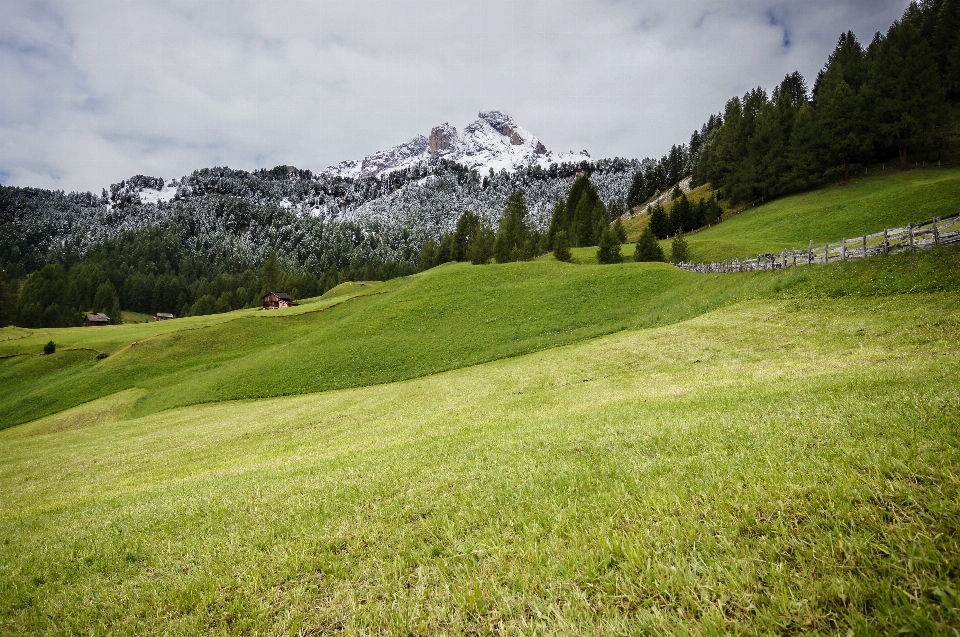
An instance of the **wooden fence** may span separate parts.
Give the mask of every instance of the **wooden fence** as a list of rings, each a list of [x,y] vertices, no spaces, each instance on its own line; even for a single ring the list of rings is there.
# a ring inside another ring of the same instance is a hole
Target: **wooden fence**
[[[687,263],[673,263],[679,268],[702,273],[718,273],[781,269],[795,266],[842,261],[903,251],[912,251],[931,248],[936,246],[960,243],[960,212],[952,215],[935,218],[919,223],[853,238],[815,247],[812,240],[807,250],[785,250],[781,253],[760,254],[756,258],[703,264]]]

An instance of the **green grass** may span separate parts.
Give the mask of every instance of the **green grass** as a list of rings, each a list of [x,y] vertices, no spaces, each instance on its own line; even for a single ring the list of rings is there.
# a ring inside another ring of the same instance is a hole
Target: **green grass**
[[[695,261],[704,262],[753,257],[760,253],[779,252],[785,249],[806,249],[812,239],[816,245],[871,233],[957,212],[960,207],[960,167],[919,169],[903,172],[890,170],[882,174],[855,177],[846,185],[833,184],[807,193],[785,197],[763,205],[748,209],[712,227],[691,235],[687,239]],[[669,240],[660,243],[669,252]]]
[[[945,634],[959,623],[960,509],[958,361],[960,357],[960,299],[954,291],[928,294],[745,301],[676,325],[619,334],[405,382],[295,397],[181,408],[131,420],[121,419],[135,395],[120,395],[89,409],[108,416],[84,422],[74,414],[0,432],[0,630],[9,634],[790,634]]]
[[[497,266],[450,264],[392,282],[342,285],[297,307],[116,326],[54,330],[0,329],[0,521],[0,634],[399,634],[953,634],[960,620],[960,249],[942,249],[771,272],[700,276],[661,264],[581,265],[545,260]],[[803,230],[833,232],[855,218],[911,213],[916,221],[953,199],[960,170],[888,175],[869,184],[822,190],[750,210],[689,239],[718,250],[739,237],[750,249]],[[59,344],[55,355],[40,355],[49,339]]]
[[[169,331],[177,320],[138,326],[41,330],[28,337],[0,342],[0,355],[28,351],[33,353],[0,359],[0,421],[5,427],[33,420],[127,389],[145,389],[133,412],[140,416],[174,407],[205,402],[298,394],[399,381],[563,345],[627,329],[639,329],[678,322],[742,299],[807,294],[819,295],[866,294],[875,281],[891,281],[880,293],[960,288],[960,252],[947,250],[904,257],[848,262],[842,269],[798,268],[772,274],[750,273],[710,277],[682,271],[665,264],[625,264],[614,266],[581,266],[548,261],[484,267],[453,263],[413,277],[360,288],[359,296],[336,296],[298,307],[268,312],[246,310],[208,318],[196,325],[182,318],[185,329]],[[48,339],[61,343],[57,353],[48,357],[36,355]],[[106,360],[96,361],[97,349],[112,352]],[[125,335],[123,340],[109,336],[112,330]],[[119,340],[115,350],[105,347]]]

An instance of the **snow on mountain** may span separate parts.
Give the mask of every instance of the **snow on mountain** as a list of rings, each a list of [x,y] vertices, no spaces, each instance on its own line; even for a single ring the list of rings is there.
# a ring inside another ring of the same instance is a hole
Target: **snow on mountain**
[[[359,161],[347,160],[322,172],[329,176],[360,178],[377,176],[439,158],[450,160],[483,174],[505,170],[510,173],[521,167],[537,165],[547,169],[551,164],[574,163],[590,159],[588,151],[560,153],[550,151],[532,134],[518,125],[510,116],[500,111],[480,111],[477,120],[460,132],[448,122],[433,128],[429,137],[419,135],[393,148],[375,153]]]

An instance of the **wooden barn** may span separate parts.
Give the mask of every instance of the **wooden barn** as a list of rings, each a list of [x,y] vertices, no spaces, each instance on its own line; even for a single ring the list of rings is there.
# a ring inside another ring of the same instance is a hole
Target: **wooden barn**
[[[174,318],[174,315],[170,313],[165,313],[157,312],[155,315],[155,321],[160,321],[172,319]]]
[[[105,326],[109,324],[110,320],[109,316],[102,313],[85,314],[84,326]]]
[[[282,292],[268,292],[263,298],[263,305],[262,309],[267,310],[299,305],[294,299],[287,294]]]

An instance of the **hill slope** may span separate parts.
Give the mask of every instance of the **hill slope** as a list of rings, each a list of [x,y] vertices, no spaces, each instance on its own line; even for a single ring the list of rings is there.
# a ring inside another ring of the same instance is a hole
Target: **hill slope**
[[[679,270],[665,264],[625,264],[618,266],[580,266],[546,261],[483,267],[452,264],[372,288],[355,296],[336,296],[284,312],[245,311],[165,324],[38,330],[0,343],[0,421],[5,427],[29,421],[120,391],[137,388],[147,390],[135,409],[137,416],[176,406],[213,401],[285,395],[394,382],[585,340],[625,329],[636,329],[678,322],[745,298],[767,298],[779,295],[877,294],[875,279],[889,285],[879,292],[958,289],[958,252],[940,251],[934,253],[845,264],[840,285],[832,280],[836,271],[816,267],[767,275],[760,273],[707,277]],[[53,356],[38,356],[48,339],[61,344]],[[112,352],[108,359],[96,361],[98,351]]]
[[[776,632],[941,633],[956,624],[960,485],[960,412],[955,373],[960,366],[960,303],[956,292],[868,297],[768,300],[739,303],[674,326],[626,332],[533,354],[400,383],[293,397],[186,407],[133,420],[112,420],[137,394],[100,401],[101,418],[57,417],[0,432],[0,564],[0,624],[10,633],[74,634],[81,632],[193,634],[306,633],[526,633],[554,634]],[[830,266],[828,277],[841,292],[847,274],[887,280],[932,257],[909,254],[889,270]],[[923,267],[917,268],[910,283],[923,285]]]

